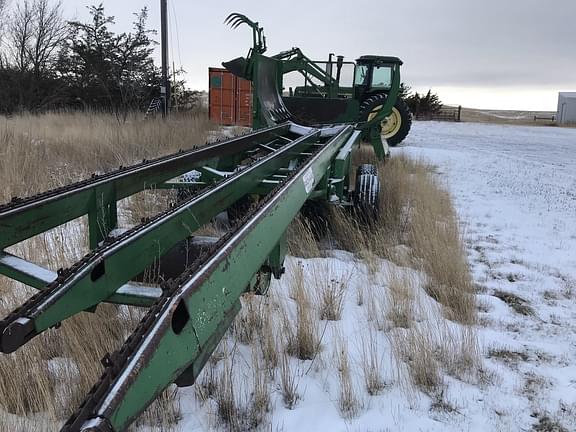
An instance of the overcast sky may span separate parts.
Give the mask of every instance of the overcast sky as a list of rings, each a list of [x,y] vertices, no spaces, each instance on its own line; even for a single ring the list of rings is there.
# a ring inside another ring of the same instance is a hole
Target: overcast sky
[[[265,29],[270,55],[297,45],[313,59],[326,59],[329,52],[344,55],[348,61],[364,54],[393,55],[403,59],[403,81],[418,90],[434,89],[444,102],[484,108],[556,110],[557,91],[576,91],[576,0],[415,0],[389,1],[343,0],[321,1],[285,0],[280,2],[249,0],[218,0],[213,2],[182,0],[168,0],[171,18],[172,60],[187,71],[188,84],[193,88],[207,89],[207,68],[246,53],[251,44],[251,34],[247,26],[232,30],[222,22],[230,12],[240,12],[259,22]],[[116,31],[129,30],[133,18],[132,13],[147,5],[150,12],[150,27],[159,28],[159,0],[102,0],[108,15],[116,16]],[[86,6],[97,2],[88,0],[62,0],[67,17],[88,18]]]

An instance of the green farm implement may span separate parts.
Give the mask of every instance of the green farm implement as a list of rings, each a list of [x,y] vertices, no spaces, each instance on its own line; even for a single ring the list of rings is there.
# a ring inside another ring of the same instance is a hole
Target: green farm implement
[[[362,165],[352,179],[351,155],[365,136],[373,143],[377,155],[383,159],[387,152],[386,142],[380,139],[382,121],[393,110],[398,90],[400,61],[392,58],[361,58],[355,66],[367,83],[373,82],[378,68],[388,68],[391,78],[386,96],[378,96],[381,106],[364,119],[349,119],[369,99],[370,85],[359,84],[350,90],[356,95],[346,100],[345,114],[332,121],[319,121],[303,109],[297,114],[281,95],[281,76],[289,68],[305,68],[312,75],[315,66],[301,58],[295,62],[288,54],[270,58],[263,56],[265,44],[261,29],[253,24],[255,45],[247,59],[234,61],[231,67],[242,65],[242,74],[253,80],[255,88],[255,132],[130,166],[27,198],[16,198],[0,207],[0,273],[37,289],[38,293],[0,321],[0,351],[7,355],[23,347],[28,341],[80,312],[92,312],[103,302],[147,308],[144,317],[123,346],[103,359],[105,370],[80,407],[63,426],[62,431],[108,432],[125,430],[168,385],[191,386],[241,307],[240,298],[246,292],[265,293],[272,277],[282,277],[287,228],[308,200],[318,200],[358,209],[370,215],[377,210],[379,182],[375,166]],[[87,216],[89,253],[70,267],[54,272],[8,252],[10,247],[75,219]],[[177,204],[125,231],[117,230],[119,201],[150,188],[185,190]],[[226,211],[231,217],[228,231],[219,238],[198,237],[193,234]],[[160,261],[159,278],[153,282],[143,282],[142,274]],[[337,98],[337,84],[318,72],[327,84],[319,90]],[[295,89],[300,98],[307,98],[306,89]],[[315,102],[331,101],[323,96]]]
[[[334,123],[353,123],[363,131],[363,137],[371,141],[378,155],[386,151],[387,145],[394,146],[401,142],[409,133],[412,119],[409,109],[399,96],[401,60],[396,57],[365,55],[352,62],[345,62],[342,56],[330,55],[328,61],[312,61],[297,47],[270,57],[263,56],[267,49],[263,28],[245,16],[232,13],[226,20],[234,29],[243,24],[253,28],[253,46],[246,57],[239,57],[222,65],[237,76],[253,81],[253,124],[256,128],[268,125],[280,118],[292,120],[305,125],[318,125]],[[299,73],[304,80],[304,85],[294,89],[290,88],[288,95],[282,96],[284,88],[284,77],[293,72]],[[343,66],[353,66],[353,87],[340,86]]]

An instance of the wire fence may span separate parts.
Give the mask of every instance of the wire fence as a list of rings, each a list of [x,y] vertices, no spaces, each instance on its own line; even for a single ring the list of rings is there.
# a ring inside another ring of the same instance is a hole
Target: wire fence
[[[449,121],[460,122],[461,118],[462,106],[447,105],[443,105],[439,110],[435,112],[421,113],[416,113],[414,117],[418,120],[428,120],[445,121]]]

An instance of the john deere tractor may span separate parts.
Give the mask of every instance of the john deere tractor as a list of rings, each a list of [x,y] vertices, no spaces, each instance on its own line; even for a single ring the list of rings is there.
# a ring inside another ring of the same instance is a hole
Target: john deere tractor
[[[253,29],[253,45],[246,58],[240,57],[222,64],[233,73],[253,82],[254,101],[253,106],[253,127],[258,128],[269,126],[280,121],[293,120],[300,124],[313,126],[340,123],[353,123],[363,130],[365,138],[373,143],[378,156],[386,155],[388,145],[395,146],[407,136],[411,127],[412,117],[408,107],[399,96],[401,60],[396,57],[367,55],[361,56],[354,62],[346,62],[343,57],[330,54],[328,61],[312,61],[297,47],[270,57],[263,56],[267,48],[263,28],[245,16],[237,13],[229,15],[225,22],[235,28],[245,23]],[[284,76],[292,72],[298,72],[304,77],[304,86],[285,89]],[[343,65],[353,65],[354,71],[352,88],[340,86]]]

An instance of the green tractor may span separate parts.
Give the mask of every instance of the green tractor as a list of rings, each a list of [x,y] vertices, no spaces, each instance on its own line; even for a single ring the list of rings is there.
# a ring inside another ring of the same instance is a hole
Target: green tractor
[[[229,15],[225,22],[235,28],[245,23],[253,29],[253,45],[246,58],[240,57],[222,64],[232,73],[253,82],[253,125],[255,129],[269,126],[280,121],[292,120],[300,124],[312,126],[341,123],[353,123],[363,130],[364,138],[372,142],[379,158],[386,154],[388,145],[395,146],[408,135],[412,121],[412,116],[405,102],[399,97],[401,60],[396,57],[365,55],[352,62],[346,62],[343,57],[330,54],[328,61],[312,61],[297,47],[270,57],[263,56],[267,49],[263,28],[242,14]],[[285,75],[298,71],[304,79],[304,85],[286,90],[284,82]],[[354,67],[352,87],[339,86],[344,65],[350,65]]]

